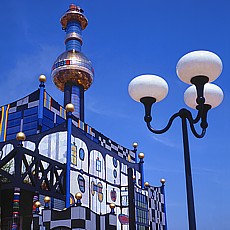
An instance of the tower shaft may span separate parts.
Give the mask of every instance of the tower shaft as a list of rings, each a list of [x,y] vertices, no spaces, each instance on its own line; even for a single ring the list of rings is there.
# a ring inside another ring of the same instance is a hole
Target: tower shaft
[[[80,85],[74,85],[67,83],[65,84],[64,93],[64,105],[65,107],[68,103],[72,103],[73,104],[75,109],[73,113],[76,117],[80,118],[81,121],[84,121],[84,88]]]

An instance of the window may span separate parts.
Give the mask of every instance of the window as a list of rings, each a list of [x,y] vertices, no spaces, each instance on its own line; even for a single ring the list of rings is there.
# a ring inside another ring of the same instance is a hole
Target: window
[[[143,226],[148,226],[148,207],[147,198],[144,194],[137,192],[135,193],[136,213],[136,219],[140,230],[146,228]]]
[[[77,158],[76,154],[77,148],[75,145],[75,144],[74,142],[71,146],[71,163],[75,165],[77,165]]]
[[[117,178],[117,172],[115,168],[113,172],[114,178]]]
[[[116,169],[118,165],[117,159],[115,158],[113,158],[113,164]]]
[[[84,149],[80,148],[79,152],[79,156],[80,160],[84,161],[85,154]]]
[[[78,180],[79,188],[82,193],[85,193],[85,180],[82,175],[78,175]]]
[[[96,171],[101,172],[101,161],[99,160],[99,156],[96,160]]]

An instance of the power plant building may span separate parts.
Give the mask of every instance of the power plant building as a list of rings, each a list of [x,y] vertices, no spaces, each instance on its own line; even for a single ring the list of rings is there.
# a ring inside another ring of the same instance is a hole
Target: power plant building
[[[59,104],[47,91],[45,87],[46,78],[43,74],[39,78],[39,88],[25,97],[0,107],[0,199],[1,221],[1,230],[58,229],[116,230],[167,230],[165,203],[164,182],[163,178],[159,187],[150,186],[144,179],[144,153],[138,153],[136,142],[130,150],[108,138],[85,122],[84,117],[84,92],[92,85],[94,78],[94,71],[92,63],[81,50],[83,42],[82,31],[88,26],[88,21],[81,8],[72,4],[60,19],[62,28],[66,33],[65,41],[66,50],[56,58],[52,67],[51,74],[52,79],[57,88],[64,93],[64,104]]]

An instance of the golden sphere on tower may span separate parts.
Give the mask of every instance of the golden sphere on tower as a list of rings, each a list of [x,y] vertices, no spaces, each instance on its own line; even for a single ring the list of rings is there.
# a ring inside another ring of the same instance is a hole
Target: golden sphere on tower
[[[138,143],[135,142],[132,144],[134,148],[137,148],[138,147]]]
[[[47,196],[44,198],[44,202],[47,203],[49,203],[51,199],[49,198],[51,197]]]
[[[144,159],[144,153],[139,153],[138,156],[139,159]]]
[[[46,81],[46,76],[44,75],[40,75],[39,77],[39,81],[45,83]]]
[[[38,201],[36,201],[35,204],[34,204],[36,208],[39,208],[41,205],[42,204]]]
[[[163,178],[159,181],[163,184],[165,184],[166,180]]]
[[[66,105],[66,111],[69,112],[74,112],[74,105],[71,103],[70,103]]]
[[[79,192],[75,194],[75,198],[78,200],[82,199],[82,194]]]
[[[16,138],[16,140],[20,141],[24,141],[26,139],[26,135],[22,132],[18,132],[20,133],[17,133]]]
[[[117,206],[113,203],[110,203],[109,207],[112,209],[113,209]]]
[[[75,85],[80,85],[86,90],[90,87],[93,82],[94,76],[94,69],[93,69],[91,61],[82,53],[74,49],[72,50],[66,51],[59,56],[56,60],[53,66],[51,74],[52,79],[57,88],[64,92],[65,84],[69,83]],[[73,34],[77,34],[75,33],[70,33]]]
[[[150,186],[149,182],[145,182],[144,185],[144,187],[150,187]]]

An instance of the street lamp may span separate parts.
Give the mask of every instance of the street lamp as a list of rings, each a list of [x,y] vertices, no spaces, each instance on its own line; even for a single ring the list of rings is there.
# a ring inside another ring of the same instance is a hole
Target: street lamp
[[[152,119],[151,112],[152,105],[162,100],[167,96],[168,90],[168,85],[164,79],[155,75],[142,75],[135,78],[130,82],[128,89],[131,98],[144,104],[145,110],[145,114],[144,119],[150,131],[156,134],[162,134],[169,130],[175,118],[180,117],[182,122],[182,129],[184,153],[184,157],[186,181],[187,200],[188,210],[189,230],[196,230],[196,226],[192,180],[190,159],[188,135],[187,121],[194,136],[198,138],[203,138],[208,127],[207,118],[207,114],[210,109],[219,105],[223,99],[223,91],[217,86],[209,82],[211,82],[218,78],[222,71],[222,63],[220,58],[214,53],[207,51],[194,51],[183,56],[179,61],[176,68],[178,77],[184,82],[192,85],[184,92],[184,101],[188,106],[197,110],[197,116],[194,118],[189,110],[183,108],[173,115],[169,120],[167,125],[163,129],[159,130],[154,129],[150,124]],[[198,122],[201,128],[201,132],[197,133],[195,126]]]

